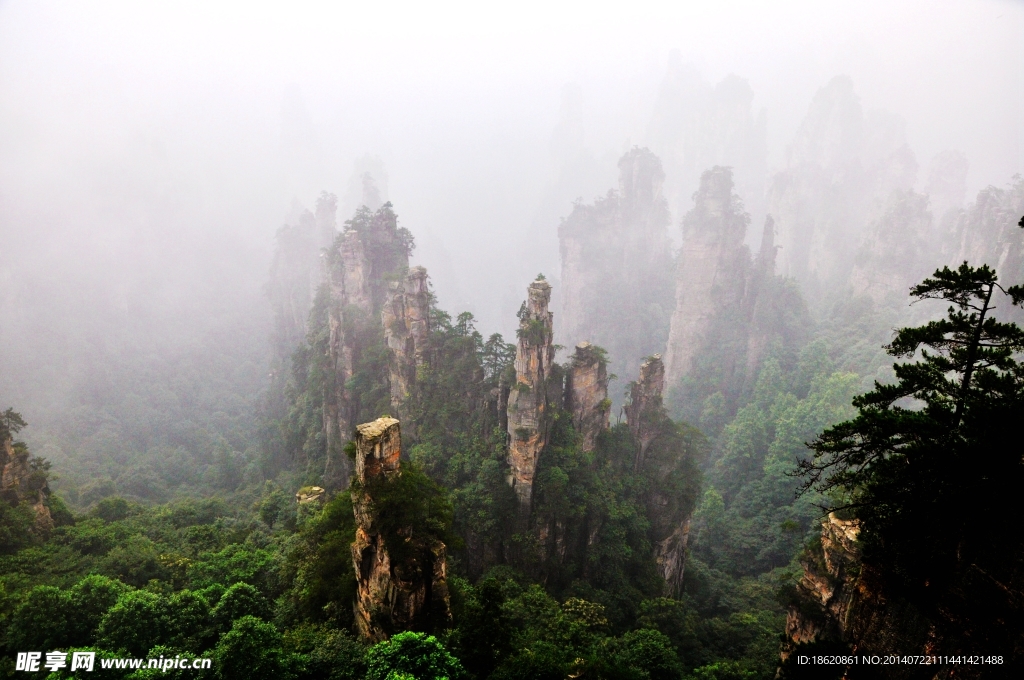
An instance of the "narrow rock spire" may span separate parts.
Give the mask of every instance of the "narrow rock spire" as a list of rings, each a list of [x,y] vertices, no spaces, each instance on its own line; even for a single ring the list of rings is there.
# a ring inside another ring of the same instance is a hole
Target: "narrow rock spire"
[[[629,402],[625,407],[627,422],[634,438],[638,443],[634,464],[634,468],[638,470],[642,466],[647,449],[658,433],[658,416],[660,415],[665,378],[665,367],[660,354],[654,354],[641,364],[638,380],[631,385]]]
[[[529,514],[533,482],[539,454],[546,444],[548,435],[548,399],[546,382],[554,363],[554,349],[552,335],[552,314],[548,309],[552,287],[540,277],[528,287],[528,299],[519,312],[520,324],[515,362],[516,383],[511,389],[508,401],[508,431],[510,440],[508,461],[511,469],[511,483],[518,496],[521,513]]]
[[[446,549],[444,543],[421,536],[413,536],[411,527],[392,529],[395,535],[386,535],[374,502],[374,494],[384,485],[395,482],[401,474],[401,437],[399,420],[383,417],[356,427],[355,485],[352,496],[356,527],[355,539],[350,548],[357,584],[354,611],[357,629],[365,640],[373,642],[384,640],[391,634],[412,629],[420,629],[432,622],[450,620],[450,608],[446,576]],[[388,547],[389,539],[393,547],[398,540],[407,548],[394,555]]]
[[[585,341],[578,344],[572,358],[566,384],[566,408],[572,415],[572,419],[575,430],[580,436],[583,451],[593,451],[598,434],[609,427],[609,419],[611,403],[608,397],[607,363],[602,350]]]
[[[382,322],[389,351],[389,373],[392,405],[398,412],[402,412],[402,405],[409,397],[414,384],[417,370],[425,361],[428,335],[429,297],[427,286],[427,273],[425,268],[417,266],[410,269],[404,280],[391,283],[382,310]]]

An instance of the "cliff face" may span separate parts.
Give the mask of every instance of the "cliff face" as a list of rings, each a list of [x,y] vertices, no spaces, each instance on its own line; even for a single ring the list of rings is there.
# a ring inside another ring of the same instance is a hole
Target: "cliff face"
[[[431,622],[450,619],[449,599],[446,578],[446,551],[444,543],[413,535],[411,527],[392,528],[394,535],[387,535],[377,503],[390,485],[400,476],[401,437],[399,420],[387,417],[357,426],[355,473],[357,482],[353,491],[353,504],[356,526],[356,536],[351,548],[353,564],[357,581],[357,592],[354,611],[357,628],[365,640],[377,642],[396,632],[429,628]],[[396,545],[401,547],[400,552],[393,549]]]
[[[788,607],[786,637],[781,653],[784,670],[793,653],[800,654],[799,645],[822,644],[845,645],[855,653],[865,655],[893,653],[926,655],[937,653],[934,630],[912,606],[902,600],[887,598],[884,594],[879,575],[863,562],[858,542],[859,528],[856,520],[841,520],[832,513],[822,522],[820,546],[808,551],[801,559],[803,573],[795,588],[795,597]],[[894,667],[881,669],[881,677],[933,677],[928,668]],[[855,668],[848,668],[849,678],[861,677]],[[955,673],[941,677],[974,677]]]
[[[46,477],[42,470],[33,469],[28,449],[21,444],[15,445],[10,436],[4,436],[0,442],[0,501],[15,505],[26,503],[31,506],[36,516],[35,525],[36,531],[45,532],[53,528],[54,523],[46,502],[50,493]]]
[[[548,431],[548,409],[547,378],[551,375],[554,359],[552,324],[553,315],[548,309],[552,288],[545,280],[537,280],[529,285],[527,301],[521,310],[515,363],[516,383],[510,390],[508,401],[509,464],[511,469],[511,482],[519,500],[521,512],[528,515],[531,503],[533,482],[539,454],[547,443]]]
[[[975,200],[966,210],[959,214],[953,228],[953,248],[947,260],[952,267],[966,260],[972,264],[984,262],[995,268],[1001,280],[1016,282],[1020,280],[1024,267],[1024,243],[1018,223],[1024,213],[1024,178],[1018,177],[1005,189],[989,187],[979,192]]]
[[[400,413],[403,404],[410,395],[415,381],[417,368],[424,364],[429,330],[429,298],[426,268],[413,266],[402,282],[392,282],[382,312],[382,322],[389,351],[389,374],[392,406]]]
[[[588,342],[581,342],[576,347],[566,379],[566,409],[571,413],[574,427],[582,439],[582,451],[593,451],[599,433],[608,429],[611,403],[608,397],[608,386],[607,363],[601,351]]]
[[[662,350],[668,333],[668,323],[673,303],[671,245],[668,235],[669,211],[661,190],[665,176],[658,158],[650,150],[634,148],[619,160],[619,187],[591,205],[577,203],[559,228],[562,290],[561,321],[557,330],[559,342],[570,347],[585,339],[608,350],[620,374],[632,374],[637,370],[639,358]]]
[[[749,254],[743,242],[749,219],[738,197],[734,194],[731,169],[716,167],[702,174],[700,187],[695,196],[695,206],[683,219],[684,240],[677,262],[675,311],[672,317],[665,361],[667,382],[673,386],[690,373],[694,359],[707,337],[716,317],[721,311],[739,306],[743,296]]]

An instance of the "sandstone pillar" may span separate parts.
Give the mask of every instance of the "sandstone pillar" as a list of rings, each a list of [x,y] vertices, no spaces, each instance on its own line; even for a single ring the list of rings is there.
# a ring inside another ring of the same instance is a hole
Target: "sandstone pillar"
[[[511,388],[508,401],[509,464],[511,469],[511,483],[517,494],[522,514],[529,514],[534,476],[540,452],[548,441],[548,397],[546,391],[546,383],[554,363],[554,349],[552,335],[552,314],[548,309],[552,288],[544,279],[538,279],[529,285],[528,299],[521,310],[515,366],[516,370],[516,384]]]

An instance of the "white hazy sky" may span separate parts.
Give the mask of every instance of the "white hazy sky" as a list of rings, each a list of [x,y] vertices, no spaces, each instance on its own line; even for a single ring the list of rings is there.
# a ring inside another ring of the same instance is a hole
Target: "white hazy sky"
[[[905,117],[909,141],[925,173],[931,156],[947,147],[965,151],[970,161],[969,196],[987,184],[1003,184],[1024,167],[1024,4],[999,0],[921,2],[614,2],[416,3],[0,2],[0,285],[11,291],[15,279],[70,286],[89,281],[92,303],[165,278],[160,300],[171,307],[219,289],[229,301],[259,295],[275,231],[296,199],[309,207],[321,189],[344,194],[357,156],[380,155],[388,169],[390,199],[418,241],[417,259],[430,269],[443,306],[476,312],[483,331],[509,330],[526,284],[538,269],[557,276],[556,226],[532,223],[553,172],[548,146],[566,83],[582,88],[586,146],[607,168],[606,189],[614,179],[614,159],[643,136],[670,52],[676,50],[712,84],[732,72],[750,81],[756,108],[767,110],[770,167],[777,168],[814,92],[836,74],[850,74],[866,109],[883,108]]]

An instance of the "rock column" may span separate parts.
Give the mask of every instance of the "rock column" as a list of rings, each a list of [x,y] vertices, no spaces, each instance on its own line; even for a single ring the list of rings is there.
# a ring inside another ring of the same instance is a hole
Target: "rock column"
[[[666,353],[667,377],[670,385],[675,386],[691,371],[693,360],[707,339],[707,335],[719,311],[742,301],[745,278],[745,268],[749,255],[743,243],[749,219],[733,189],[731,169],[716,166],[703,174],[695,199],[695,207],[683,218],[684,241],[677,260],[676,305],[672,316]]]
[[[384,534],[374,502],[374,493],[400,476],[401,435],[399,421],[393,418],[384,417],[357,427],[355,473],[357,482],[352,496],[356,527],[356,534],[351,551],[357,586],[354,610],[356,625],[363,639],[373,642],[384,640],[393,633],[428,627],[432,621],[451,619],[446,578],[446,549],[442,542],[412,535],[411,528],[398,528],[393,537]],[[399,555],[393,555],[388,546],[389,540],[393,546],[399,540],[408,548]]]
[[[585,341],[578,344],[572,358],[566,385],[566,407],[572,415],[574,428],[581,438],[581,443],[583,451],[593,451],[598,434],[602,431],[608,429],[611,404],[608,395],[607,363],[603,356],[603,351]]]
[[[642,467],[645,455],[650,444],[658,434],[659,418],[661,414],[662,400],[665,378],[665,367],[660,354],[654,354],[643,362],[640,368],[639,379],[631,385],[629,402],[624,408],[629,428],[638,444],[635,456],[634,468],[638,470]]]
[[[428,336],[429,296],[427,288],[427,273],[424,267],[412,267],[403,281],[390,283],[387,299],[382,310],[382,322],[389,351],[389,373],[392,405],[399,413],[403,404],[409,397],[414,384],[417,370],[425,361]]]
[[[508,401],[508,431],[510,440],[508,461],[511,469],[511,483],[519,499],[521,514],[528,515],[531,504],[533,482],[539,455],[546,444],[548,435],[546,382],[554,363],[554,349],[552,335],[552,314],[548,309],[552,287],[544,280],[538,279],[529,285],[527,301],[520,312],[520,324],[515,362],[516,384],[511,388]]]

